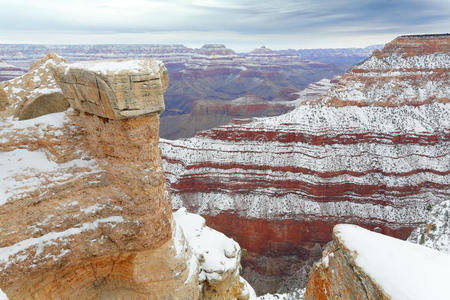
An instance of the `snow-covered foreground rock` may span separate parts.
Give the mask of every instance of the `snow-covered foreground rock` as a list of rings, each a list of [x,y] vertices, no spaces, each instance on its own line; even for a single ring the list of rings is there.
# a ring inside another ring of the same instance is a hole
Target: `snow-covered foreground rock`
[[[257,299],[260,300],[302,300],[304,296],[306,289],[298,289],[296,290],[291,292],[280,294],[279,293],[273,294],[266,294],[258,297]]]
[[[0,82],[0,116],[8,116],[12,115],[22,120],[28,119],[55,112],[60,112],[65,110],[69,107],[69,103],[65,100],[61,90],[56,83],[51,70],[56,66],[64,63],[65,59],[54,53],[50,53],[40,60],[32,64],[29,72],[19,77],[4,82]],[[1,97],[2,93],[6,93],[4,97]]]
[[[342,224],[334,226],[333,235],[333,240],[328,249],[324,251],[322,260],[314,266],[304,299],[364,299],[421,300],[425,299],[444,300],[449,298],[448,283],[450,276],[450,255],[419,245],[397,239],[364,229],[356,225]]]
[[[106,70],[79,66],[67,72],[68,80],[63,72],[58,79],[77,96],[74,109],[19,121],[10,106],[21,105],[20,100],[9,102],[0,120],[0,287],[10,300],[23,299],[186,299],[205,299],[207,287],[217,287],[207,291],[208,299],[224,299],[220,293],[234,293],[236,299],[247,300],[252,290],[239,275],[240,254],[238,245],[219,233],[212,233],[196,221],[190,224],[202,236],[224,242],[216,248],[204,248],[202,243],[196,248],[196,234],[185,234],[194,240],[189,248],[179,227],[174,226],[170,197],[165,184],[165,178],[158,146],[159,117],[166,80],[164,66],[157,62],[139,62],[139,69],[128,70],[129,65],[123,62],[108,62]],[[109,86],[98,84],[96,78],[103,75],[103,70],[114,80],[128,82],[112,90]],[[121,104],[111,110],[111,98]],[[134,85],[129,77],[140,78]],[[130,110],[122,115],[121,106]],[[215,250],[215,255],[207,255],[208,250]],[[206,288],[199,290],[200,283]]]
[[[239,244],[217,231],[206,226],[204,218],[198,215],[187,212],[185,208],[181,208],[173,214],[176,225],[180,227],[183,232],[187,245],[194,255],[190,260],[189,264],[190,268],[190,274],[196,274],[195,267],[199,267],[199,273],[198,277],[204,297],[208,299],[213,299],[215,295],[220,295],[221,299],[254,299],[256,296],[250,285],[239,275],[240,267],[241,250]],[[180,235],[176,235],[175,241],[176,245],[182,244],[183,239]]]

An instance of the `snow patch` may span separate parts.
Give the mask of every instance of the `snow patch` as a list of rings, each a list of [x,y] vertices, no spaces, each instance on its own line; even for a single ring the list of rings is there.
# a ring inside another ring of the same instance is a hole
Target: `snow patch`
[[[110,217],[96,220],[92,222],[82,224],[78,227],[71,228],[61,232],[51,232],[43,235],[37,238],[31,238],[17,243],[7,247],[0,248],[0,264],[3,265],[0,269],[4,269],[14,263],[25,260],[28,256],[28,250],[31,246],[36,248],[34,256],[37,257],[41,255],[44,251],[45,247],[57,244],[58,243],[64,243],[72,236],[77,235],[83,232],[97,229],[99,225],[104,223],[109,224],[114,227],[118,223],[124,222],[123,216],[112,216]],[[69,249],[63,249],[61,254],[55,258],[59,258],[63,255],[70,252]],[[11,257],[15,257],[15,259],[11,259]]]
[[[200,272],[199,277],[200,281],[208,280],[209,281],[218,281],[223,280],[223,275],[236,271],[238,268],[240,260],[240,247],[235,241],[227,237],[223,234],[206,226],[204,217],[194,214],[188,213],[185,208],[181,208],[173,214],[175,222],[182,228],[187,242],[198,261],[200,266]]]
[[[159,73],[163,65],[162,61],[152,61],[150,66],[147,60],[115,60],[111,61],[105,60],[100,61],[85,61],[73,63],[66,66],[66,75],[70,69],[83,69],[95,72],[98,72],[105,75],[109,73],[119,73],[124,71],[128,73],[149,73],[152,75]]]
[[[448,281],[450,277],[450,255],[434,250],[367,230],[355,225],[343,224],[336,226],[334,230],[336,235],[350,251],[355,251],[355,262],[360,267],[395,300],[400,300],[404,299],[413,300],[431,299],[440,300],[448,299]]]

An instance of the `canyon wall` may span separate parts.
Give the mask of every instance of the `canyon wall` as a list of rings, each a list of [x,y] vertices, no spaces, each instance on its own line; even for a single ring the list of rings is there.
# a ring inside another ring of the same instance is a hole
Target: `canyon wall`
[[[165,116],[161,118],[161,127],[160,136],[169,139],[175,139],[195,136],[197,132],[228,124],[234,121],[239,122],[249,121],[253,117],[259,117],[276,116],[286,113],[303,104],[313,102],[322,96],[325,95],[329,88],[336,83],[336,79],[330,80],[325,78],[317,82],[309,84],[306,88],[299,92],[295,90],[283,90],[284,98],[288,98],[291,100],[277,101],[272,101],[266,100],[258,96],[249,94],[230,101],[209,99],[195,101],[192,105],[192,111],[188,114]]]
[[[164,107],[163,94],[167,86],[167,71],[161,62],[146,60],[128,61],[104,61],[70,65],[45,63],[55,76],[60,91],[72,106],[70,110],[20,121],[14,115],[20,111],[15,101],[8,102],[0,120],[1,137],[0,142],[0,287],[10,299],[248,299],[252,294],[251,287],[239,276],[240,246],[225,236],[204,226],[199,216],[184,214],[189,223],[173,218],[170,197],[166,187],[158,143],[159,115]],[[195,239],[208,239],[215,241],[214,245],[198,244]],[[6,94],[8,99],[14,99],[14,91],[9,82]],[[218,254],[204,262],[205,253],[212,251]]]
[[[209,225],[235,238],[248,253],[244,261],[244,275],[259,292],[274,291],[309,260],[314,245],[330,242],[333,225],[344,222],[352,223],[403,239],[407,238],[414,227],[424,222],[429,213],[426,206],[444,201],[450,193],[450,148],[450,111],[448,83],[450,56],[448,52],[440,52],[450,40],[448,35],[433,37],[442,46],[434,47],[435,52],[415,52],[415,56],[405,57],[395,54],[405,52],[401,49],[384,58],[373,57],[344,75],[325,97],[311,105],[303,105],[282,116],[257,119],[249,123],[228,125],[202,132],[192,138],[173,141],[161,140],[160,144],[174,207],[186,206],[190,211],[202,214]],[[426,45],[430,37],[410,38]],[[391,86],[385,76],[395,76]],[[394,41],[388,45],[396,44],[399,49],[405,44]],[[370,70],[367,76],[357,70]],[[411,66],[417,69],[409,74]]]
[[[165,95],[166,109],[165,115],[171,114],[190,113],[193,102],[197,100],[212,99],[232,100],[249,93],[255,94],[267,100],[271,100],[284,96],[280,92],[286,89],[298,91],[304,88],[309,84],[324,78],[331,78],[335,75],[342,74],[341,70],[332,64],[309,60],[301,57],[296,54],[281,54],[264,47],[255,50],[247,54],[239,55],[223,45],[215,44],[209,44],[197,49],[189,48],[182,45],[71,45],[67,46],[49,45],[0,45],[0,58],[16,66],[26,69],[35,61],[49,52],[56,52],[63,56],[70,62],[104,59],[147,58],[162,60],[167,68],[171,79],[171,84]]]
[[[425,36],[410,36],[400,37],[387,44],[381,51],[376,50],[372,57],[360,64],[355,66],[341,78],[337,84],[322,101],[333,106],[357,105],[362,106],[371,105],[384,106],[418,105],[438,102],[449,103],[450,88],[449,57],[449,35],[427,35]]]

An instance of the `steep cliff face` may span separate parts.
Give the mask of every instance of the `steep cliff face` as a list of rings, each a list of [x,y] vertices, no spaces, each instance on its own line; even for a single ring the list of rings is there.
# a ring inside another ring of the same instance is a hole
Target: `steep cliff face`
[[[448,291],[447,280],[450,275],[450,256],[446,254],[418,245],[392,238],[378,233],[372,232],[357,226],[345,224],[334,226],[332,243],[324,253],[321,261],[315,265],[310,277],[304,299],[316,300],[321,299],[390,299],[394,300],[409,299],[448,299]]]
[[[450,140],[450,105],[446,103],[433,103],[420,106],[356,106],[334,107],[330,105],[304,105],[282,116],[255,120],[249,123],[224,126],[200,133],[194,138],[174,141],[162,140],[160,145],[175,207],[184,206],[189,210],[204,215],[208,224],[234,238],[249,252],[244,262],[244,273],[259,292],[276,291],[281,281],[296,272],[308,259],[315,243],[323,245],[331,239],[331,230],[335,224],[345,222],[359,224],[405,240],[413,228],[424,221],[429,213],[426,208],[429,203],[438,203],[446,199],[450,190],[449,144]],[[362,86],[346,80],[344,75],[337,87],[333,87],[329,93],[341,98],[339,103],[346,103],[347,95],[359,94],[363,102],[373,102],[372,92],[360,92]],[[427,69],[449,68],[450,57],[447,52],[415,56],[419,60],[426,57]],[[428,85],[427,95],[442,95],[439,99],[448,97],[447,70],[442,76],[435,77]],[[394,96],[416,98],[424,94],[424,90],[411,88],[407,81],[388,91]],[[374,85],[366,85],[369,91],[380,82],[379,94],[383,94],[385,78],[383,70],[372,71]],[[402,57],[389,56],[390,65],[403,64]],[[343,85],[349,93],[339,93]],[[447,43],[448,39],[441,39],[441,43]],[[391,101],[401,103],[393,97]]]
[[[381,51],[375,51],[372,57],[360,64],[355,66],[341,78],[336,87],[322,100],[332,106],[355,105],[361,106],[372,105],[383,106],[418,105],[437,102],[449,103],[450,88],[449,84],[450,78],[450,61],[449,57],[450,47],[450,35],[432,35],[430,36],[422,36],[400,37],[387,44]]]
[[[276,116],[286,113],[303,104],[313,102],[325,95],[328,90],[336,81],[327,79],[323,79],[317,82],[309,84],[305,89],[299,92],[296,90],[285,90],[280,92],[286,94],[281,98],[290,98],[289,102],[285,100],[271,101],[265,100],[255,95],[246,95],[229,101],[208,99],[195,101],[192,106],[192,111],[188,114],[169,116],[165,116],[161,118],[161,128],[160,135],[162,138],[173,139],[192,137],[199,131],[210,129],[222,125],[229,124],[234,120],[237,122],[243,122],[245,118],[250,122],[249,118],[256,117]]]
[[[1,119],[0,160],[0,270],[0,288],[12,299],[204,299],[222,299],[231,295],[238,299],[247,299],[244,294],[252,289],[239,277],[240,248],[236,243],[223,236],[214,250],[227,256],[227,276],[223,275],[224,270],[214,265],[208,269],[202,265],[196,254],[211,251],[207,244],[196,250],[193,242],[184,240],[190,228],[173,220],[169,193],[166,189],[158,143],[159,113],[164,106],[162,95],[168,84],[164,66],[160,62],[145,61],[119,61],[97,62],[85,66],[64,64],[53,67],[58,83],[75,109],[22,121],[10,117]],[[200,278],[204,269],[218,275],[214,278]],[[199,226],[198,235],[203,236],[207,230]],[[233,251],[219,246],[233,244]],[[211,287],[222,286],[207,292],[205,286]],[[138,79],[136,84],[130,84],[130,79]]]
[[[190,113],[193,102],[200,99],[214,99],[231,100],[250,93],[258,96],[266,100],[273,100],[283,95],[282,90],[298,91],[305,88],[309,84],[325,78],[330,78],[341,73],[337,67],[333,65],[305,59],[297,55],[279,54],[265,47],[256,49],[244,56],[239,56],[231,50],[222,45],[205,45],[194,54],[186,63],[184,68],[176,72],[171,72],[171,86],[167,93],[167,108],[173,113]],[[288,94],[286,100],[290,99]]]

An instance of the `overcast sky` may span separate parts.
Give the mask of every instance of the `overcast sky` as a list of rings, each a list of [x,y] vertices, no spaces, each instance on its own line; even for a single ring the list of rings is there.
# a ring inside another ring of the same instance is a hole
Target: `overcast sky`
[[[43,0],[0,0],[0,43],[23,43],[68,44],[101,43],[141,43],[145,44],[160,43],[168,44],[181,43],[195,48],[205,43],[222,43],[238,51],[245,51],[264,45],[274,49],[334,47],[362,47],[374,44],[383,44],[402,34],[443,33],[450,31],[450,0],[318,0],[314,1],[294,0],[190,0]]]

